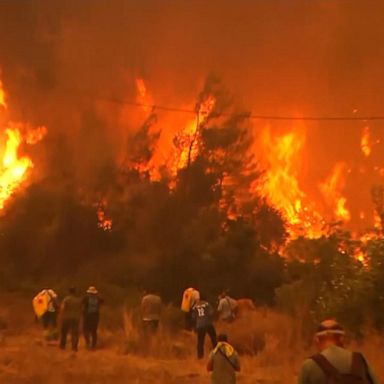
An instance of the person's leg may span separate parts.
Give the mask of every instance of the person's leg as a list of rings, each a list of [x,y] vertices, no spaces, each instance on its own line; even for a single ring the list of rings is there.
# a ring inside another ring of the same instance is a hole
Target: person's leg
[[[217,344],[217,338],[215,329],[213,325],[211,324],[207,329],[207,331],[209,335],[212,345],[212,348],[215,348]]]
[[[206,328],[198,328],[197,331],[197,355],[198,359],[202,359],[204,356],[204,345],[206,330]]]
[[[71,333],[72,351],[76,351],[78,350],[79,334],[79,321],[77,320],[72,320],[71,323]]]
[[[66,345],[67,335],[69,327],[69,325],[68,320],[63,320],[62,322],[60,336],[60,347],[61,349],[65,349]]]
[[[159,326],[159,320],[153,320],[152,323],[152,333],[155,334],[157,333]]]
[[[91,335],[92,339],[91,346],[93,348],[95,348],[97,344],[97,333],[99,321],[99,314],[95,314],[92,319],[91,328]]]
[[[91,345],[90,336],[91,331],[90,320],[89,315],[85,315],[83,319],[83,333],[87,349],[88,347],[89,349]]]
[[[45,312],[41,318],[41,322],[44,330],[48,330],[47,329],[49,325],[49,312],[47,312],[49,311]]]

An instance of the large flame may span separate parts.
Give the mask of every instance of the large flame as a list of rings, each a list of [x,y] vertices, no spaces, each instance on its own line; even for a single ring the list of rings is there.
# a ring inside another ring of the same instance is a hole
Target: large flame
[[[272,135],[271,130],[268,126],[263,131],[261,135],[261,146],[263,153],[263,165],[265,169],[265,173],[262,184],[258,188],[262,195],[274,206],[281,211],[289,226],[289,232],[292,237],[303,235],[310,237],[317,237],[321,235],[324,222],[323,218],[308,201],[306,193],[301,189],[298,179],[298,169],[300,164],[301,152],[305,142],[305,131],[300,129],[280,135],[276,134]]]
[[[342,196],[342,192],[345,186],[346,179],[346,175],[348,171],[347,164],[340,162],[336,163],[331,173],[328,177],[324,182],[320,184],[320,189],[323,195],[328,206],[332,207],[334,216],[337,220],[348,221],[351,219],[351,215],[349,211],[346,207],[346,198]]]
[[[33,166],[32,160],[27,156],[20,156],[20,147],[23,143],[31,145],[35,144],[43,138],[47,132],[46,127],[39,127],[33,130],[27,125],[20,123],[15,123],[9,122],[3,133],[4,137],[3,152],[0,152],[1,159],[0,180],[0,209],[3,209],[6,203],[13,194],[21,187],[28,177],[28,172]],[[0,103],[6,112],[7,106],[5,102],[5,94],[0,80]]]

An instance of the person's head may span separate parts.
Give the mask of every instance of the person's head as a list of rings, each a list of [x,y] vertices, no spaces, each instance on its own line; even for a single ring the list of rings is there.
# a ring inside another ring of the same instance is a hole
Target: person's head
[[[343,348],[344,342],[344,338],[345,334],[344,330],[340,324],[336,320],[330,319],[331,320],[326,320],[320,323],[317,329],[315,336],[315,343],[319,352],[325,349],[331,345],[335,345]]]
[[[219,334],[217,337],[217,341],[220,342],[228,342],[228,336],[226,334],[222,333],[223,334]]]
[[[73,287],[70,287],[68,291],[70,295],[75,295],[76,293],[76,288],[72,286]]]
[[[91,286],[87,289],[86,293],[92,295],[97,295],[98,293],[98,292],[95,286]]]

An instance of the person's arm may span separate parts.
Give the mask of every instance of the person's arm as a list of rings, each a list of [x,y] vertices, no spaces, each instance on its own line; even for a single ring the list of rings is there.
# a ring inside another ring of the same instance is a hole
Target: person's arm
[[[211,353],[208,360],[207,365],[206,367],[208,372],[212,372],[213,370],[213,354]]]

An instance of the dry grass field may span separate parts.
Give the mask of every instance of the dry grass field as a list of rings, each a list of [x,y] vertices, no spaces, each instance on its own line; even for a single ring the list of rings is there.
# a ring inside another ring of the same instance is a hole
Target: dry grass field
[[[131,314],[121,310],[113,312],[106,308],[101,330],[100,347],[95,351],[86,351],[82,339],[78,353],[59,350],[56,345],[45,345],[39,325],[35,323],[30,308],[29,301],[15,297],[1,297],[0,322],[0,384],[121,384],[125,383],[156,384],[202,384],[211,382],[205,368],[205,361],[198,361],[195,357],[195,338],[193,334],[182,331],[177,331],[169,325],[169,307],[165,312],[164,324],[157,338],[153,340],[151,346],[146,348],[142,345],[140,335],[136,328]],[[253,311],[229,325],[217,324],[218,331],[224,331],[228,333],[233,343],[241,353],[242,372],[238,376],[238,382],[246,384],[257,383],[270,384],[274,383],[289,384],[296,382],[297,373],[302,359],[314,351],[308,343],[298,339],[293,319],[271,311]],[[359,347],[371,361],[379,378],[384,377],[384,366],[382,362],[384,355],[381,337],[371,334]],[[108,324],[112,316],[121,316],[121,326]],[[207,342],[207,353],[210,346]]]

